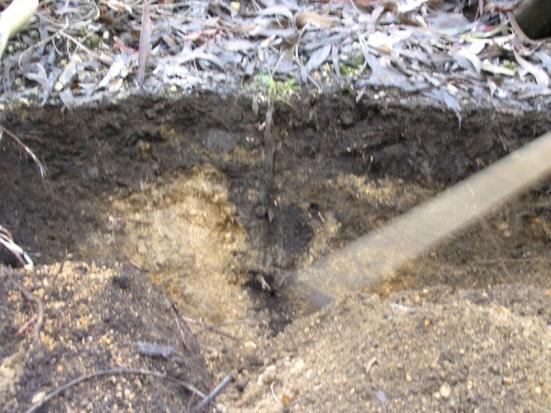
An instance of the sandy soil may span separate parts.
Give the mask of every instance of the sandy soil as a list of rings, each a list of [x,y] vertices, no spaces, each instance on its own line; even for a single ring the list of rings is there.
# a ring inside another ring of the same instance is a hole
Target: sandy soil
[[[222,397],[235,412],[362,412],[392,412],[523,411],[548,412],[551,400],[551,332],[550,291],[521,285],[509,285],[483,290],[463,290],[452,292],[446,286],[396,294],[383,298],[373,293],[350,297],[331,308],[296,321],[281,334],[260,344],[258,354],[262,362],[261,366],[248,365],[239,376],[239,389]]]

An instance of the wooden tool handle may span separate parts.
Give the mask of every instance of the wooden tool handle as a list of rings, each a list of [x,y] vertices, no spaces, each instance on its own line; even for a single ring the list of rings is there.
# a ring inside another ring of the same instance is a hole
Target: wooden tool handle
[[[423,203],[391,221],[380,228],[350,243],[342,249],[316,262],[313,266],[294,275],[289,287],[319,308],[331,302],[334,297],[343,293],[371,286],[389,279],[400,266],[426,252],[431,248],[477,221],[504,202],[525,191],[547,176],[551,175],[551,133],[547,133],[428,201]]]

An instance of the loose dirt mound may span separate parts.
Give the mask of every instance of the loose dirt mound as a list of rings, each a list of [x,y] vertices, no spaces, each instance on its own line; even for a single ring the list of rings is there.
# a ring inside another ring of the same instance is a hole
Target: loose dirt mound
[[[45,411],[52,412],[81,411],[95,412],[116,411],[184,411],[199,398],[174,380],[178,379],[208,394],[210,380],[193,335],[175,312],[170,302],[146,280],[144,274],[125,267],[104,267],[82,263],[66,263],[42,268],[29,275],[0,268],[0,412],[23,412],[49,392],[69,381],[85,374],[112,369],[142,369],[159,375],[133,373],[129,370],[91,380],[71,388],[49,402]],[[38,299],[43,307],[43,323],[34,342],[34,327],[40,318],[38,304],[21,293],[22,288]],[[160,345],[171,346],[163,350],[172,353],[165,358],[159,355],[152,357],[149,350],[158,350]],[[27,322],[34,317],[35,323],[25,328]],[[159,377],[165,374],[174,379],[169,380]]]
[[[277,337],[265,342],[263,356],[271,364],[242,375],[240,379],[245,393],[231,395],[234,412],[358,412],[517,411],[544,412],[551,406],[551,291],[517,285],[512,285],[485,290],[461,291],[453,293],[443,287],[395,295],[383,300],[377,295],[353,296],[322,312],[296,322]]]

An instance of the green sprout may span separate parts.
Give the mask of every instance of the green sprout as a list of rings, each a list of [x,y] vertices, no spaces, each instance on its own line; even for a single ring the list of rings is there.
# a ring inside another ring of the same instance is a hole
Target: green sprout
[[[347,77],[351,77],[356,75],[362,70],[364,63],[364,57],[360,54],[355,54],[351,56],[344,56],[339,65],[339,71],[341,75]]]
[[[275,79],[271,73],[267,73],[263,74],[255,75],[253,82],[253,88],[258,91],[264,94],[270,101],[277,102],[277,101],[287,103],[293,95],[297,93],[297,84],[294,79],[280,80]]]

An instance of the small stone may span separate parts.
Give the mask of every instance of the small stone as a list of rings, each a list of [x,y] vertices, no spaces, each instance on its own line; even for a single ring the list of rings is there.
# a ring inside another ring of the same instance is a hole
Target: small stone
[[[342,123],[345,127],[348,127],[354,124],[354,114],[349,110],[345,110],[341,112],[339,116]]]
[[[124,396],[125,400],[133,400],[135,397],[134,393],[129,389],[127,387],[124,391]]]
[[[94,165],[95,166],[90,166],[87,170],[87,175],[90,180],[94,181],[98,179],[99,177],[99,169],[98,167]]]
[[[256,350],[256,343],[253,341],[246,341],[244,345],[243,343],[243,347],[244,347],[249,350]]]
[[[112,344],[112,339],[106,335],[104,335],[99,339],[99,343],[105,346],[108,346]]]
[[[293,400],[294,399],[292,395],[285,393],[282,396],[281,401],[284,407],[287,408],[289,407]]]
[[[305,363],[304,360],[299,358],[294,364],[291,368],[290,371],[291,374],[295,375],[303,371],[305,367]]]
[[[502,379],[502,384],[506,385],[510,385],[513,384],[513,379],[510,377],[504,376]]]
[[[439,390],[439,392],[440,396],[444,399],[448,399],[451,395],[451,388],[447,383],[443,383],[445,384],[442,384]]]
[[[146,254],[148,250],[146,245],[145,242],[141,241],[143,242],[139,242],[137,246],[137,250],[138,254],[143,255],[145,255]]]
[[[267,210],[266,206],[263,205],[259,205],[255,207],[254,212],[255,216],[259,219],[263,219],[266,218],[267,214]]]
[[[388,401],[388,397],[384,391],[382,390],[377,390],[375,393],[376,398],[378,399],[380,403],[384,404]]]
[[[35,394],[32,399],[31,401],[34,405],[35,404],[43,400],[46,394],[44,391],[42,391],[40,392]]]
[[[262,374],[258,377],[257,384],[261,384],[270,385],[276,378],[276,366],[274,365],[269,365]]]
[[[241,378],[243,379],[239,379],[236,384],[236,387],[239,392],[243,392],[247,386],[248,384],[248,380],[245,378]]]
[[[256,354],[252,354],[247,357],[248,364],[252,366],[260,366],[264,365],[264,363],[262,359],[257,355]]]
[[[235,147],[235,140],[234,136],[230,133],[224,130],[218,129],[208,129],[205,136],[206,144],[207,148],[215,152],[224,153],[232,151]]]
[[[96,33],[92,33],[87,39],[86,43],[87,43],[89,47],[96,48],[99,46],[100,42],[100,38]]]

